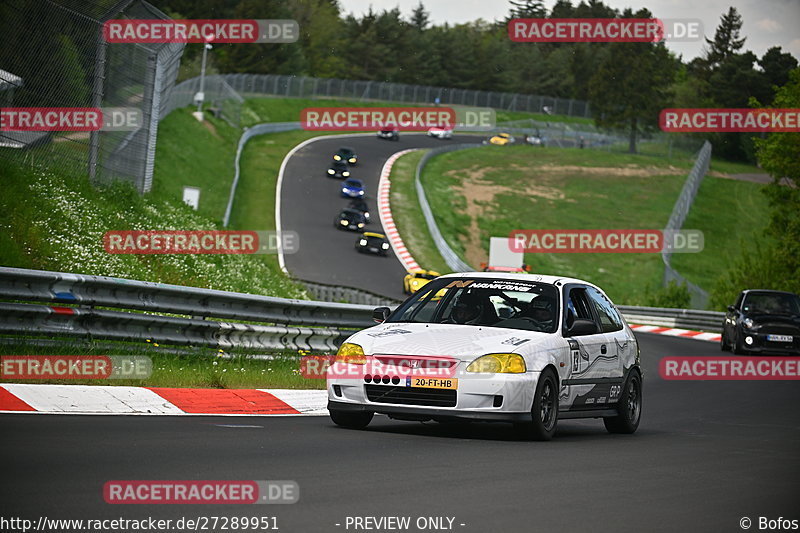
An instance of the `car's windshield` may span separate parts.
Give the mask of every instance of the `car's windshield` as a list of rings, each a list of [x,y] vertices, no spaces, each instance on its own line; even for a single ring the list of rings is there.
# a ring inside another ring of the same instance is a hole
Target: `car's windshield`
[[[357,180],[346,180],[345,182],[345,186],[350,187],[361,187],[361,182]]]
[[[368,246],[379,247],[383,244],[384,240],[383,238],[372,236],[366,236]]]
[[[554,285],[524,280],[493,278],[439,278],[428,283],[394,312],[386,322],[404,322],[458,324],[476,326],[486,326],[553,333],[557,330],[559,313],[558,292]]]
[[[800,315],[800,299],[797,295],[786,293],[781,293],[756,292],[747,294],[743,304],[743,311],[748,314],[787,315]]]

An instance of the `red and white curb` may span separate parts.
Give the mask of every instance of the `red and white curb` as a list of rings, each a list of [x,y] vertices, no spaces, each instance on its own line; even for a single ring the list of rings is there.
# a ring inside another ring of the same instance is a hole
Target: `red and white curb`
[[[0,412],[67,414],[184,415],[268,415],[275,416],[308,415],[327,415],[327,390],[259,389],[202,389],[107,386],[20,384],[0,384]]]
[[[717,333],[712,333],[689,330],[677,328],[673,328],[647,325],[638,325],[632,324],[630,326],[633,331],[638,332],[650,333],[678,337],[689,338],[699,340],[714,342],[720,342],[721,338],[721,335]]]
[[[419,149],[408,149],[396,153],[388,158],[382,169],[378,189],[378,205],[379,217],[388,239],[396,255],[407,271],[415,270],[420,268],[404,244],[394,223],[390,207],[390,180],[389,178],[393,164],[401,156]]]

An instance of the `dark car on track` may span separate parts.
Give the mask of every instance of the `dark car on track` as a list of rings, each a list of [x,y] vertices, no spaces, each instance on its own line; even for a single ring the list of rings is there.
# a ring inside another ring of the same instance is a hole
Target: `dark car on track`
[[[380,130],[377,134],[377,138],[395,141],[399,141],[399,134],[398,130],[394,129],[389,129],[385,130]]]
[[[357,251],[364,253],[371,253],[387,257],[390,245],[385,235],[378,233],[364,232],[356,242],[355,247]]]
[[[342,210],[334,221],[334,225],[337,229],[356,231],[361,231],[364,227],[366,223],[365,217],[358,210],[348,208]]]
[[[794,293],[771,290],[746,290],[741,292],[735,304],[728,307],[721,337],[721,349],[725,351],[733,349],[735,354],[772,353],[800,355],[800,297]]]
[[[363,214],[365,218],[368,223],[370,222],[370,214],[367,202],[362,198],[356,198],[349,203],[349,208],[354,209],[358,211]]]
[[[327,171],[328,177],[343,179],[350,177],[350,173],[349,166],[347,163],[340,161],[334,161],[330,167]]]
[[[339,161],[348,163],[350,165],[356,165],[358,161],[358,157],[354,149],[347,147],[341,147],[333,156],[333,160],[339,162]]]

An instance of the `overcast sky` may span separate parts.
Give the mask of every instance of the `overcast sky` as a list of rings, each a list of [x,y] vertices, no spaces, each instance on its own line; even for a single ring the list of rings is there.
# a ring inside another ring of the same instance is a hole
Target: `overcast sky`
[[[604,3],[620,10],[629,7],[636,9],[646,7],[658,18],[671,19],[692,18],[702,20],[705,36],[712,37],[722,15],[732,5],[737,8],[745,21],[741,32],[747,39],[744,48],[754,52],[760,57],[771,46],[780,46],[800,59],[800,0],[604,0]],[[509,2],[502,0],[422,0],[434,23],[463,23],[481,18],[488,21],[504,19],[509,10]],[[370,6],[376,11],[398,7],[406,19],[420,0],[339,0],[343,12],[360,15],[368,10]],[[668,43],[668,47],[688,60],[701,54],[704,42]],[[552,8],[556,0],[544,0],[548,9]],[[573,6],[580,1],[573,0]]]

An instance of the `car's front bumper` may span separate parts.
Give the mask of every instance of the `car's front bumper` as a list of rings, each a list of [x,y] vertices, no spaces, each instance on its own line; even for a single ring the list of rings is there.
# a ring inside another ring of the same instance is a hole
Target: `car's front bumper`
[[[473,419],[520,421],[530,420],[530,415],[535,387],[540,374],[536,371],[519,374],[466,374],[461,372],[455,377],[459,379],[457,388],[447,400],[454,398],[454,406],[441,406],[441,398],[432,401],[427,406],[416,403],[396,403],[388,401],[371,401],[366,387],[370,387],[374,398],[376,391],[395,389],[401,393],[420,394],[407,402],[421,402],[426,390],[395,385],[367,384],[364,379],[344,378],[329,378],[327,384],[329,402],[334,409],[368,411],[400,417],[404,415],[416,418],[436,418],[447,417]]]
[[[742,348],[751,353],[769,355],[769,354],[788,355],[800,355],[800,335],[794,334],[792,342],[777,342],[768,340],[768,336],[775,334],[758,332],[747,330],[741,330]],[[752,339],[752,343],[748,345],[746,341],[749,336]]]

